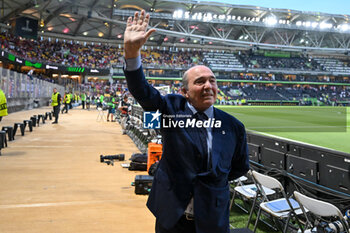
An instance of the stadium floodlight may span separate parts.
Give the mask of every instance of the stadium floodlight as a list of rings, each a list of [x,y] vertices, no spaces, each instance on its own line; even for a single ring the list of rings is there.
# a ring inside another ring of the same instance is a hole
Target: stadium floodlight
[[[305,26],[307,27],[311,27],[311,22],[307,21],[309,22],[305,22]]]
[[[182,19],[181,18],[183,17],[183,13],[185,13],[181,10],[176,10],[175,12],[174,10],[173,17],[174,18]]]
[[[228,15],[226,18],[227,21],[231,20],[231,15]]]
[[[208,13],[208,15],[207,16],[209,21],[210,21],[214,18],[213,17],[212,13]]]
[[[183,13],[185,13],[181,10],[178,10],[178,17],[181,18],[183,17]]]
[[[350,29],[348,24],[341,24],[343,25],[339,25],[339,29],[342,31],[346,31]]]
[[[277,23],[282,24],[286,24],[286,20],[281,20],[283,19],[279,20],[279,22]]]
[[[234,14],[232,17],[232,20],[235,20],[236,18],[236,16]]]
[[[321,23],[320,24],[320,29],[329,29],[333,27],[333,25],[329,23],[323,22]]]
[[[270,17],[265,18],[265,24],[269,26],[273,26],[277,24],[277,22],[278,22],[276,17],[272,16],[268,16]]]
[[[224,15],[220,15],[219,18],[221,20],[225,20],[226,16]]]
[[[197,18],[199,20],[201,20],[203,16],[203,14],[202,13],[198,13]]]
[[[302,26],[302,21],[297,21],[296,24],[296,26]]]
[[[185,17],[184,15],[185,19],[189,19],[190,17],[190,13],[191,12],[187,11],[185,13]]]
[[[208,22],[212,20],[213,19],[212,14],[213,13],[207,13],[203,16],[202,20],[205,22]]]

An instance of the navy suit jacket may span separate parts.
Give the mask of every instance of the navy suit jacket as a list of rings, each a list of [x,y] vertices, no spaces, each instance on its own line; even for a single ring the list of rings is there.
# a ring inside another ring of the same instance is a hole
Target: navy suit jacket
[[[161,129],[163,146],[163,154],[157,171],[155,175],[150,195],[148,199],[147,206],[164,228],[170,229],[179,221],[192,197],[194,198],[194,212],[196,229],[197,233],[229,233],[229,201],[230,197],[228,181],[244,175],[249,170],[249,160],[244,125],[234,117],[214,107],[214,118],[221,121],[221,128],[212,128],[212,136],[211,169],[203,171],[203,159],[198,134],[195,129],[178,128],[172,129]],[[187,104],[187,99],[180,95],[172,94],[164,96],[146,82],[142,67],[135,71],[124,71],[127,81],[129,90],[145,111],[154,111],[159,110],[162,114],[171,115],[193,115]]]

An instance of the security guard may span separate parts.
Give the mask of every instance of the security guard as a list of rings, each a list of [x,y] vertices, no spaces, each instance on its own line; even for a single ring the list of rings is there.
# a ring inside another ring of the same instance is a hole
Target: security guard
[[[81,95],[82,107],[82,109],[85,109],[86,97],[87,97],[84,91]]]
[[[8,114],[7,106],[7,102],[6,97],[4,92],[0,89],[0,121],[1,121],[3,116],[7,116]]]
[[[61,96],[59,92],[58,93],[56,88],[53,88],[53,92],[51,100],[51,105],[53,106],[53,110],[55,119],[56,120],[52,122],[52,124],[56,124],[58,123],[58,119],[60,108]]]
[[[69,96],[70,97],[69,108],[72,109],[73,108],[72,103],[73,97],[74,97],[72,93],[70,93]]]
[[[69,106],[71,103],[71,93],[70,95],[68,91],[67,90],[64,96],[64,102],[65,106],[62,110],[62,114],[65,108],[65,111],[66,109],[65,113],[68,113]]]

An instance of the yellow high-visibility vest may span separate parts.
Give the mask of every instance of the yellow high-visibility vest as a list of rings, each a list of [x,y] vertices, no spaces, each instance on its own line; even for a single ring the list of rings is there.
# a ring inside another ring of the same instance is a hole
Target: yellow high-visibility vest
[[[59,92],[55,92],[57,93],[53,93],[52,96],[51,101],[52,99],[51,104],[53,107],[58,105],[59,99],[58,101],[58,96]]]
[[[8,114],[7,106],[7,102],[6,97],[3,91],[0,88],[0,117],[5,116],[9,115]]]
[[[64,102],[68,104],[71,102],[71,95],[69,94],[65,94],[64,98]]]

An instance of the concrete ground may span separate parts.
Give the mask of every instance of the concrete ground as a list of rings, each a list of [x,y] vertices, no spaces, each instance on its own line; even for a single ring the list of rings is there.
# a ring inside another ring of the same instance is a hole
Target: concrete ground
[[[68,114],[60,114],[59,124],[51,124],[51,120],[34,128],[33,132],[25,131],[25,136],[21,136],[18,130],[14,141],[8,142],[8,147],[1,150],[0,163],[0,233],[37,233],[41,232],[52,233],[108,233],[112,232],[125,233],[149,233],[154,232],[154,223],[155,219],[146,207],[147,196],[136,195],[131,184],[137,174],[146,174],[146,172],[140,172],[130,171],[120,166],[120,162],[115,162],[113,167],[99,161],[100,153],[105,155],[125,153],[127,162],[133,152],[139,151],[128,136],[121,134],[121,128],[117,123],[96,121],[98,113],[94,108],[89,111],[78,108],[70,110]],[[52,110],[48,107],[14,113],[7,116],[0,122],[0,126],[13,126],[13,123],[29,120],[32,115],[41,114]]]

